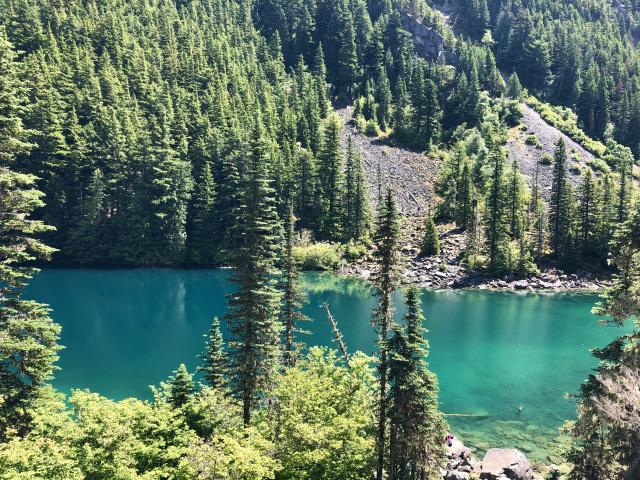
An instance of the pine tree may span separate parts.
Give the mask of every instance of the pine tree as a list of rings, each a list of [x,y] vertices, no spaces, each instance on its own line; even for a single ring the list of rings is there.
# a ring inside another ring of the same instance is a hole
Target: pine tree
[[[582,255],[586,257],[592,254],[596,254],[600,251],[602,246],[599,241],[599,234],[601,231],[601,194],[597,184],[594,179],[591,170],[588,170],[584,176],[578,190],[579,208],[578,206],[579,222],[579,236]]]
[[[468,162],[464,162],[458,184],[460,185],[457,189],[456,212],[455,218],[457,226],[464,231],[469,228],[473,219],[473,203],[475,194],[475,190],[470,167]]]
[[[30,264],[35,260],[49,259],[53,251],[36,237],[51,229],[42,222],[32,218],[33,212],[44,205],[42,198],[44,194],[35,188],[36,180],[35,176],[16,173],[9,168],[17,156],[28,153],[31,147],[27,141],[27,133],[19,116],[22,102],[18,87],[16,57],[3,28],[0,28],[0,120],[0,213],[0,312],[0,416],[0,441],[5,440],[9,428],[21,436],[29,429],[31,420],[29,410],[43,385],[51,379],[57,357],[60,327],[48,317],[49,309],[44,305],[20,298],[24,288],[36,270]]]
[[[393,336],[390,341],[389,379],[391,384],[389,413],[390,427],[389,476],[391,480],[422,479],[438,476],[445,462],[444,450],[442,441],[447,429],[443,416],[439,411],[437,378],[429,369],[425,359],[428,354],[429,345],[425,337],[426,332],[422,325],[424,321],[417,288],[411,287],[406,294],[405,328],[394,327]]]
[[[422,255],[429,257],[440,255],[440,245],[439,234],[432,216],[428,214],[425,224],[425,230],[420,251]]]
[[[179,408],[185,405],[189,400],[195,389],[195,387],[192,376],[188,371],[184,364],[180,364],[179,368],[177,369],[169,379],[168,384],[168,402],[175,408]]]
[[[347,241],[351,240],[360,241],[364,240],[368,236],[371,221],[370,214],[368,182],[361,152],[353,146],[353,139],[349,137],[347,148],[347,156],[345,174],[344,211],[344,239]]]
[[[79,218],[70,230],[66,246],[68,254],[80,264],[92,264],[98,262],[105,254],[105,249],[109,247],[103,240],[106,234],[105,223],[105,204],[106,188],[103,174],[100,169],[96,169],[93,174],[88,185],[86,199]]]
[[[258,125],[253,134],[251,149],[247,154],[246,172],[242,183],[233,236],[238,242],[231,264],[235,269],[231,279],[238,289],[228,297],[229,310],[225,317],[231,337],[229,342],[230,382],[233,394],[242,401],[244,426],[250,425],[252,411],[260,393],[270,384],[279,363],[280,326],[277,318],[280,295],[275,284],[275,261],[279,252],[280,238],[280,228],[275,206],[274,190],[269,184],[266,167],[269,163],[268,148],[263,133]]]
[[[201,356],[202,362],[199,371],[203,372],[206,382],[213,388],[220,388],[225,385],[225,378],[227,371],[227,366],[226,353],[224,349],[224,344],[219,319],[215,316],[212,321],[208,335],[205,335],[206,341],[205,353]]]
[[[299,326],[301,322],[309,321],[308,317],[303,314],[301,310],[304,298],[299,289],[299,276],[294,253],[294,233],[295,218],[291,204],[285,217],[285,249],[283,257],[283,272],[281,284],[282,298],[282,303],[280,311],[280,322],[283,327],[283,359],[285,366],[291,367],[295,365],[299,353],[300,345],[295,338],[297,334],[304,333]]]
[[[519,227],[519,219],[524,215],[525,203],[524,187],[518,160],[514,159],[511,166],[511,172],[509,173],[507,193],[509,232],[512,239],[519,239],[524,233]]]
[[[378,306],[373,315],[373,322],[378,334],[379,360],[378,366],[379,382],[378,428],[377,443],[377,480],[382,480],[385,465],[386,449],[387,403],[388,362],[388,337],[389,331],[392,327],[393,315],[392,294],[398,284],[398,251],[400,235],[400,223],[393,191],[388,189],[384,198],[380,200],[378,217],[374,239],[377,268],[374,279],[374,283],[378,300]]]
[[[507,87],[507,97],[511,98],[515,100],[521,100],[523,92],[523,89],[521,84],[517,73],[513,72],[508,80]]]
[[[343,179],[341,145],[341,128],[339,118],[335,114],[330,116],[325,127],[324,139],[318,162],[318,183],[322,205],[321,236],[326,239],[333,240],[340,240],[342,231],[341,216],[343,197]]]
[[[326,77],[327,73],[324,58],[324,54],[321,43],[319,43],[315,54],[313,66],[313,73],[315,78],[318,100],[319,110],[321,118],[326,118],[329,112],[330,104],[328,97],[328,89]]]
[[[549,211],[550,241],[552,250],[556,258],[562,258],[569,253],[572,231],[572,190],[567,179],[567,169],[566,165],[567,159],[566,148],[563,140],[559,139],[554,156],[552,186]]]
[[[215,261],[214,242],[215,234],[214,228],[215,224],[215,213],[214,209],[215,201],[215,186],[211,169],[209,163],[205,163],[200,174],[199,180],[195,183],[195,187],[190,212],[191,225],[188,231],[187,245],[188,249],[188,258],[191,263],[197,264],[212,265]]]
[[[485,228],[489,259],[489,268],[494,271],[502,271],[505,267],[505,244],[508,240],[508,221],[506,207],[506,202],[504,184],[504,168],[505,164],[503,152],[497,147],[493,147],[490,154],[491,156],[492,170],[489,189],[486,200],[486,212]]]

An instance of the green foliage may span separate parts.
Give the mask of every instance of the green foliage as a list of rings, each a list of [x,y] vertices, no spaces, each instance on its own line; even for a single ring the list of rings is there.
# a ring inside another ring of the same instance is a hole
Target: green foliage
[[[567,177],[567,156],[565,144],[560,138],[554,156],[552,185],[550,202],[549,221],[551,247],[554,254],[557,258],[566,260],[571,253],[574,231],[573,233],[574,213],[574,200],[572,188]]]
[[[208,335],[205,335],[206,341],[205,353],[201,356],[202,364],[199,370],[204,373],[205,381],[213,388],[218,388],[224,386],[225,382],[225,375],[227,372],[227,362],[223,339],[219,319],[215,316],[212,321]]]
[[[277,478],[286,479],[331,480],[336,478],[357,480],[367,477],[373,466],[375,439],[372,413],[375,384],[370,358],[360,354],[354,355],[347,366],[341,362],[336,352],[313,347],[307,356],[282,374],[270,394],[276,401],[273,409],[262,411],[258,423],[275,444],[275,456],[281,463],[282,467]]]
[[[378,335],[378,344],[380,359],[378,365],[379,386],[377,444],[377,476],[378,480],[382,478],[387,456],[386,447],[387,438],[386,436],[387,418],[388,359],[389,352],[388,337],[393,321],[392,295],[399,281],[399,262],[400,220],[396,204],[395,193],[389,188],[384,197],[380,199],[378,207],[378,216],[374,238],[375,249],[374,253],[377,266],[373,279],[378,305],[377,309],[373,311],[372,322]]]
[[[572,470],[569,475],[569,479],[594,478],[610,478],[615,480],[633,477],[637,472],[638,431],[639,423],[629,412],[637,411],[638,405],[637,382],[640,332],[637,327],[629,334],[619,337],[604,348],[594,350],[593,354],[600,362],[598,369],[582,386],[578,404],[578,420],[568,426],[574,439],[567,457],[572,464]],[[592,309],[596,315],[607,316],[610,322],[621,325],[630,320],[637,322],[640,304],[638,295],[640,280],[638,276],[640,217],[636,206],[633,215],[618,228],[612,247],[614,260],[620,271],[613,285],[601,295],[601,301]]]
[[[345,259],[350,262],[354,262],[360,259],[366,254],[368,250],[368,246],[363,243],[355,243],[354,241],[350,241],[343,246],[343,254]]]
[[[294,247],[294,256],[301,269],[307,271],[312,271],[316,270],[325,271],[332,271],[337,269],[342,263],[342,257],[339,245],[325,242],[308,244]]]
[[[545,121],[551,125],[557,128],[583,147],[598,157],[604,156],[607,147],[602,143],[589,137],[584,131],[579,128],[577,118],[574,112],[567,108],[559,107],[555,107],[545,103],[532,96],[527,96],[526,103],[535,110],[536,110]]]
[[[406,292],[406,312],[403,327],[395,327],[390,343],[389,379],[392,385],[389,393],[391,404],[389,411],[391,430],[389,465],[389,473],[391,479],[420,478],[438,477],[445,462],[445,454],[442,440],[447,430],[446,422],[438,409],[438,391],[437,378],[429,369],[426,360],[429,347],[422,325],[424,321],[417,288],[413,287]]]
[[[428,216],[425,223],[425,230],[422,241],[420,251],[422,255],[430,257],[439,255],[440,251],[440,244],[439,233],[432,216]]]
[[[280,325],[277,319],[281,295],[276,286],[274,275],[278,273],[275,263],[281,249],[281,228],[275,206],[275,193],[267,176],[267,167],[270,163],[270,150],[259,124],[254,131],[250,149],[247,153],[247,171],[241,186],[240,205],[236,212],[235,239],[238,244],[232,263],[235,268],[232,278],[238,289],[228,296],[229,310],[225,316],[231,336],[229,343],[230,379],[231,388],[236,397],[242,399],[244,424],[249,426],[251,413],[259,398],[275,373],[279,360]]]
[[[3,68],[0,78],[0,349],[0,441],[15,433],[24,434],[30,427],[30,408],[36,399],[40,389],[52,376],[59,347],[57,343],[61,328],[50,319],[48,307],[33,301],[23,300],[21,294],[28,281],[36,270],[29,263],[35,260],[47,260],[54,251],[39,240],[39,236],[52,229],[33,217],[35,211],[44,205],[42,198],[44,194],[36,189],[36,177],[11,171],[18,155],[26,154],[32,146],[24,141],[27,134],[19,117],[22,102],[16,76],[15,55],[3,29],[0,27],[0,64]]]
[[[179,368],[175,371],[173,376],[169,379],[167,384],[168,394],[168,402],[175,408],[179,408],[185,405],[188,401],[194,390],[194,384],[192,376],[186,368],[184,364],[180,364]]]
[[[294,366],[299,353],[300,345],[295,339],[297,335],[303,332],[299,323],[311,320],[301,312],[304,298],[300,291],[298,267],[294,253],[294,227],[295,219],[292,205],[289,205],[285,218],[285,250],[283,258],[283,274],[280,286],[282,293],[282,301],[280,311],[280,322],[283,327],[283,342],[284,364],[288,366]]]

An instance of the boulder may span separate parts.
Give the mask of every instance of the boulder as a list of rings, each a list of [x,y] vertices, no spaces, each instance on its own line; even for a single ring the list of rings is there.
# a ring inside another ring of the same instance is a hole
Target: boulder
[[[480,480],[497,480],[505,478],[512,480],[534,480],[535,476],[531,466],[525,455],[517,449],[499,449],[498,448],[488,450],[482,462]]]
[[[513,283],[513,288],[515,288],[517,290],[524,290],[528,288],[529,286],[529,282],[526,280],[518,280]]]
[[[444,480],[469,480],[470,478],[470,473],[466,472],[458,471],[454,471],[450,472],[447,472],[445,476],[444,475]]]

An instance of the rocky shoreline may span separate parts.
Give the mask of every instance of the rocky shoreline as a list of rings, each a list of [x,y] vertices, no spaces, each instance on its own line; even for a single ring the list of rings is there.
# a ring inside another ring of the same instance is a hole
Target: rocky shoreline
[[[471,271],[461,264],[466,236],[457,230],[454,225],[439,225],[441,249],[440,255],[433,257],[420,257],[419,246],[422,238],[423,218],[417,215],[405,217],[401,247],[403,270],[403,282],[425,288],[438,289],[471,289],[528,292],[561,292],[565,291],[580,292],[596,292],[611,285],[611,278],[609,274],[596,275],[590,272],[579,272],[568,274],[551,266],[528,278],[519,278],[512,276],[497,278],[485,274],[481,272]],[[343,266],[338,273],[365,279],[370,278],[375,269],[375,261],[369,252],[357,262]]]
[[[516,449],[495,448],[487,451],[482,460],[474,458],[470,449],[458,440],[454,439],[451,446],[447,446],[447,457],[448,461],[446,470],[443,474],[443,480],[470,480],[475,478],[482,480],[538,480],[542,478],[533,468],[524,454]]]

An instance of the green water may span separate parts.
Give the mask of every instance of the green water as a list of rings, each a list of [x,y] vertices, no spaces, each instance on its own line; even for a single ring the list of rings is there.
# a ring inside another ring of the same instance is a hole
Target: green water
[[[600,327],[589,311],[596,298],[591,295],[527,295],[474,291],[444,292],[423,291],[422,297],[431,347],[430,366],[439,376],[443,412],[474,414],[479,417],[449,417],[453,430],[465,441],[481,450],[491,446],[520,447],[536,460],[547,460],[558,444],[558,427],[575,414],[575,404],[563,395],[575,392],[595,364],[589,353],[590,348],[603,345],[622,332],[618,329]],[[231,290],[227,272],[216,270],[47,270],[40,273],[29,288],[27,296],[52,305],[54,318],[63,326],[61,360],[54,384],[61,389],[88,388],[116,400],[130,396],[150,398],[148,386],[164,380],[182,361],[194,370],[211,317],[225,313],[225,295]],[[333,275],[307,274],[305,280],[309,301],[305,311],[314,321],[307,343],[330,345],[331,339],[322,304],[328,302],[341,327],[349,349],[373,353],[375,338],[370,325],[371,291],[366,283]]]

